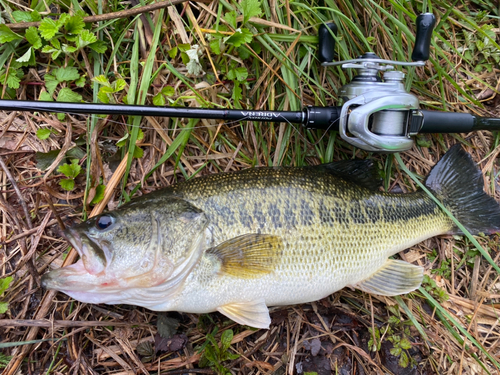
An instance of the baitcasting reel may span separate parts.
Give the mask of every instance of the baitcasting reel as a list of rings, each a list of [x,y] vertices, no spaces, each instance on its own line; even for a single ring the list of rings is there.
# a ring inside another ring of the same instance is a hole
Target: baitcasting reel
[[[423,66],[429,57],[430,40],[435,23],[435,18],[433,14],[428,13],[417,16],[417,35],[411,63],[380,59],[375,53],[367,52],[356,59],[337,62],[332,62],[335,41],[331,33],[336,33],[336,25],[332,23],[319,27],[319,58],[323,66],[331,66],[342,65],[342,69],[356,69],[357,74],[351,82],[343,86],[339,91],[339,95],[344,102],[340,115],[339,124],[339,133],[345,141],[357,147],[370,151],[382,151],[397,152],[410,149],[413,144],[412,135],[416,135],[421,128],[423,119],[422,113],[418,111],[419,101],[416,96],[406,91],[403,82],[405,74],[399,71],[394,70],[394,65],[413,66]],[[383,80],[379,75],[383,71]]]

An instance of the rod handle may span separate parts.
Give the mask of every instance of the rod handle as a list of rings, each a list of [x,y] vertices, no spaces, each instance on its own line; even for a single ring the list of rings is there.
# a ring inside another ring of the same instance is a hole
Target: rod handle
[[[417,26],[415,45],[412,54],[412,61],[424,61],[428,60],[430,53],[430,45],[432,34],[436,21],[435,16],[431,13],[423,13],[418,16],[416,20]]]
[[[467,113],[449,112],[426,110],[419,110],[423,115],[423,125],[419,132],[420,133],[466,133],[472,131],[474,127],[476,119],[473,115]]]
[[[332,62],[334,60],[335,50],[335,40],[332,33],[336,35],[337,31],[337,24],[333,23],[321,24],[318,31],[318,37],[319,41],[318,56],[320,63],[328,62]]]

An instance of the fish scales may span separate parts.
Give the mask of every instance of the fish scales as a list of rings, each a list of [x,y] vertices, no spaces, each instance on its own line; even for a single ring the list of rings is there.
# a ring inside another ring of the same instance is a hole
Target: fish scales
[[[211,304],[221,305],[234,298],[235,293],[266,295],[266,304],[271,305],[293,304],[297,294],[305,296],[303,302],[321,298],[329,294],[330,289],[351,284],[380,267],[388,257],[430,236],[450,231],[453,226],[452,222],[424,192],[409,194],[392,194],[371,191],[363,187],[353,186],[342,179],[328,174],[314,177],[314,170],[309,168],[290,169],[252,169],[236,174],[212,175],[202,179],[195,179],[177,185],[172,189],[172,193],[192,203],[207,214],[212,232],[210,247],[249,232],[272,234],[283,238],[284,248],[275,271],[263,279],[249,280],[214,274],[212,262],[206,261],[192,276],[193,282],[187,282],[190,286],[178,299],[181,304],[187,295],[197,295],[190,309],[198,307],[201,311]],[[301,280],[301,286],[295,280]]]
[[[174,310],[195,313],[218,311],[239,323],[265,329],[271,324],[267,306],[292,304],[318,300],[348,285],[370,293],[389,296],[407,293],[420,287],[424,268],[388,257],[427,238],[444,233],[461,233],[451,220],[426,193],[392,194],[380,191],[375,182],[377,173],[371,162],[346,161],[314,167],[288,168],[256,168],[234,173],[224,173],[193,179],[138,198],[109,213],[105,213],[67,230],[67,237],[82,258],[74,265],[54,270],[43,276],[42,283],[47,288],[60,290],[80,301],[111,304],[128,303],[162,311]],[[455,145],[431,171],[425,183],[465,227],[473,233],[493,233],[500,231],[500,205],[484,193],[482,176],[469,155]]]

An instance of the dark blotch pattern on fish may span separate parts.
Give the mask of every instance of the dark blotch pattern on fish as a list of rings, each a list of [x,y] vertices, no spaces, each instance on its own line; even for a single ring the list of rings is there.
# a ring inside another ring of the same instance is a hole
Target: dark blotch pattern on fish
[[[280,228],[283,227],[284,221],[279,206],[279,201],[276,203],[269,203],[268,207],[268,211],[271,218],[272,223],[276,228]]]
[[[261,229],[266,225],[267,217],[263,208],[263,204],[260,202],[256,202],[253,209],[253,215],[254,221],[259,227]]]
[[[302,225],[308,226],[314,224],[314,220],[315,214],[312,209],[310,205],[307,201],[302,199],[300,202],[300,214],[299,219]]]
[[[284,211],[284,217],[286,220],[286,225],[288,229],[294,229],[297,227],[298,223],[297,216],[297,208],[296,204],[289,199],[288,198]]]
[[[242,206],[239,211],[239,214],[240,224],[244,226],[245,227],[249,228],[253,227],[254,220],[250,213],[246,211]]]
[[[435,215],[436,205],[421,192],[401,195],[378,192],[347,182],[338,176],[326,173],[319,173],[315,168],[262,168],[260,169],[250,169],[237,173],[211,175],[203,179],[195,179],[172,187],[171,194],[180,196],[195,204],[198,200],[206,205],[207,197],[217,197],[222,200],[221,205],[227,201],[232,210],[222,213],[227,224],[232,224],[254,229],[275,228],[295,229],[299,226],[329,225],[374,224],[380,222],[394,223],[429,215]],[[250,205],[243,203],[249,199],[254,200],[254,204]],[[226,215],[235,217],[230,220]]]
[[[333,212],[336,222],[343,224],[345,224],[347,223],[347,219],[346,217],[344,208],[337,202],[334,203]]]
[[[362,208],[359,202],[351,202],[350,201],[349,206],[350,204],[349,215],[352,221],[353,222],[357,224],[366,224],[367,221],[365,216],[362,210]]]
[[[335,224],[335,220],[333,216],[331,215],[334,215],[331,209],[326,203],[324,200],[321,200],[319,206],[319,217],[322,224],[325,224],[330,226]]]
[[[388,222],[394,222],[402,220],[408,220],[424,216],[434,215],[436,212],[437,206],[427,199],[423,199],[417,196],[417,194],[407,194],[408,200],[403,201],[392,196],[388,197],[378,204],[382,209],[382,215],[381,220]]]
[[[370,201],[365,202],[367,203],[364,209],[366,212],[366,216],[368,220],[370,220],[371,223],[375,223],[381,220],[382,216],[381,217],[381,212],[382,208],[381,207],[374,204]]]
[[[230,225],[234,225],[235,223],[235,212],[230,208],[226,206],[219,206],[217,207],[218,211],[222,216],[227,218],[227,224]]]

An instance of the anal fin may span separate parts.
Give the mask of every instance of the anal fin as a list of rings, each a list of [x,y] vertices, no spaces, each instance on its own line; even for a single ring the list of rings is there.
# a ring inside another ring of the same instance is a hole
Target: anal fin
[[[251,327],[258,328],[268,329],[271,322],[268,308],[263,300],[256,300],[258,301],[243,302],[227,304],[217,308],[219,312],[236,322],[242,325],[247,325]]]
[[[387,296],[393,296],[408,293],[415,290],[421,285],[423,278],[423,268],[404,261],[398,260],[388,259],[384,265],[368,278],[353,286],[368,293]]]

